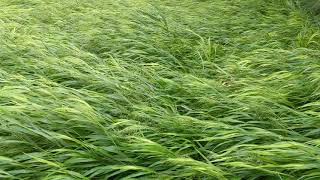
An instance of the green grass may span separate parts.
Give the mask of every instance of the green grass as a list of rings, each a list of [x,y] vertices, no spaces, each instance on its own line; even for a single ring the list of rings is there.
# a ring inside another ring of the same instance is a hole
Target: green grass
[[[302,6],[299,6],[310,12],[313,14],[318,15],[320,14],[320,0],[298,0],[300,1],[296,1]]]
[[[312,23],[306,13],[300,10],[290,1],[262,0],[87,0],[1,0],[0,8],[0,179],[43,179],[47,180],[76,179],[147,179],[288,180],[320,180],[320,29]]]

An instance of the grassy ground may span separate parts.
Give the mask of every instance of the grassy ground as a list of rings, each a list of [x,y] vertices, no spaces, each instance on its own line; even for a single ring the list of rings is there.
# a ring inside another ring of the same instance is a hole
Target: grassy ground
[[[320,180],[320,29],[310,22],[305,14],[294,7],[293,3],[268,0],[154,0],[0,0],[0,179],[43,179],[50,180],[73,179],[153,179],[282,180]]]
[[[320,15],[320,0],[298,0],[297,2],[300,6],[301,7],[306,10],[310,12],[315,15]]]

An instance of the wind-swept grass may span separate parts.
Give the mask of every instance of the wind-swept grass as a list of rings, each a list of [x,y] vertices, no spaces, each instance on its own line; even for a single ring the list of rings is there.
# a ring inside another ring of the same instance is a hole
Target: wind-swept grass
[[[301,0],[299,1],[303,8],[307,9],[309,11],[314,14],[319,15],[320,13],[320,1],[318,0]]]
[[[309,21],[307,16],[291,3],[269,0],[219,0],[211,1],[189,0],[164,0],[158,1],[134,0],[1,0],[0,8],[0,179],[44,179],[48,180],[73,179],[188,179],[247,180],[251,179],[308,180],[320,179],[320,60],[320,36],[319,27]]]

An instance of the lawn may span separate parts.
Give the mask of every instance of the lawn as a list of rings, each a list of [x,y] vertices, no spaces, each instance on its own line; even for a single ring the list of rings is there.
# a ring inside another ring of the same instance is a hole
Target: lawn
[[[309,14],[304,6],[288,0],[94,0],[0,0],[0,179],[43,180],[135,179],[184,180],[320,180],[320,35],[318,18]]]

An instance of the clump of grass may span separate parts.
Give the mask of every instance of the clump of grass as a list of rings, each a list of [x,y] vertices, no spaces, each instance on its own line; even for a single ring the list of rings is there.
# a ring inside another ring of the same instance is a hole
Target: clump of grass
[[[210,1],[175,0],[153,1],[142,0],[134,1],[89,0],[85,1],[71,0],[67,1],[57,0],[1,0],[0,20],[0,179],[204,179],[260,179],[303,180],[320,179],[319,104],[320,96],[319,29],[308,21],[304,13],[297,9],[291,1],[285,5],[278,1],[251,0],[247,1],[226,0]]]

